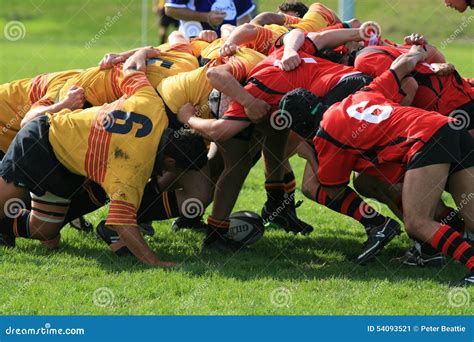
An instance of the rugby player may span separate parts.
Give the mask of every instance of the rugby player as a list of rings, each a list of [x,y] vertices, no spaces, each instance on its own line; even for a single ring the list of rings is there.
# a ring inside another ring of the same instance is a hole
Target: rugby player
[[[340,200],[349,189],[348,185],[352,171],[361,172],[372,171],[393,182],[403,176],[403,217],[408,234],[413,238],[431,244],[433,248],[463,263],[471,271],[458,285],[474,285],[474,247],[449,224],[438,222],[433,218],[443,190],[450,191],[468,230],[474,230],[474,202],[465,200],[465,195],[474,193],[473,175],[474,171],[474,141],[465,129],[459,130],[454,127],[455,120],[437,113],[399,105],[403,92],[400,87],[402,79],[416,68],[417,64],[425,60],[428,55],[422,46],[412,46],[408,53],[400,56],[392,63],[391,68],[375,79],[370,85],[327,109],[319,97],[303,89],[287,95],[280,106],[293,118],[292,129],[306,138],[312,137],[319,163],[318,176],[320,185],[314,186],[313,199],[329,207],[344,205]],[[366,252],[373,255],[377,251],[398,233],[392,226],[373,236],[371,249]]]
[[[368,78],[352,68],[331,62],[314,56],[302,51],[296,53],[305,62],[293,72],[286,72],[275,64],[281,61],[283,69],[289,59],[283,60],[285,49],[278,49],[254,68],[248,76],[246,86],[242,87],[239,83],[224,74],[215,74],[224,93],[229,94],[235,99],[223,118],[207,120],[195,116],[193,106],[182,112],[182,119],[197,131],[212,140],[232,146],[235,151],[224,155],[226,169],[219,180],[221,186],[217,187],[214,203],[219,203],[219,207],[214,204],[212,216],[208,223],[216,232],[223,231],[229,224],[228,217],[236,200],[241,187],[252,165],[251,156],[247,152],[250,147],[247,142],[234,137],[251,126],[251,118],[255,123],[263,120],[267,114],[264,110],[261,115],[257,115],[244,106],[248,103],[252,104],[255,98],[266,101],[271,107],[270,111],[277,111],[279,101],[286,92],[299,86],[310,87],[323,97],[331,91],[331,101],[339,100],[368,83]],[[275,130],[267,119],[258,127],[266,137],[263,152],[267,154],[266,163],[266,179],[267,201],[262,211],[264,219],[284,227],[289,230],[304,232],[312,228],[297,218],[293,202],[289,201],[285,188],[285,170],[289,169],[286,150],[287,138],[287,130]],[[318,47],[322,48],[339,46],[346,41],[347,37],[342,40],[338,29],[316,34]],[[350,39],[361,39],[360,29],[351,29],[352,35]],[[297,30],[292,30],[283,40],[290,42]],[[309,42],[307,49],[316,52],[314,43]],[[228,177],[229,172],[233,172],[233,178]]]
[[[101,186],[111,200],[106,225],[119,233],[120,241],[110,246],[115,250],[126,247],[143,263],[166,268],[175,264],[160,261],[144,240],[138,228],[136,216],[146,185],[153,174],[159,173],[161,169],[200,168],[205,157],[205,146],[199,137],[164,133],[168,123],[162,103],[144,73],[136,71],[136,65],[125,63],[124,68],[124,78],[120,86],[125,95],[113,103],[78,111],[64,110],[57,115],[47,115],[35,119],[23,128],[9,148],[2,162],[0,170],[0,203],[3,207],[11,198],[24,198],[28,192],[32,193],[31,211],[23,209],[12,220],[12,225],[2,225],[2,234],[41,240],[52,246],[57,246],[60,237],[59,233],[73,197],[86,178]]]

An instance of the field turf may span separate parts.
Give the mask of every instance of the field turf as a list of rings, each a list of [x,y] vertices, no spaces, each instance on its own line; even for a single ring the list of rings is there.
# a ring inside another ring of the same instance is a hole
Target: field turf
[[[174,270],[153,269],[139,265],[132,258],[118,259],[92,234],[88,235],[69,228],[64,229],[62,248],[55,252],[47,252],[34,241],[19,241],[16,250],[0,249],[0,314],[113,314],[295,314],[386,315],[390,314],[439,315],[472,314],[474,290],[462,291],[449,289],[447,282],[461,278],[465,272],[463,267],[452,262],[440,269],[403,267],[397,260],[411,244],[405,233],[391,243],[375,262],[365,267],[356,266],[352,261],[360,250],[365,234],[361,225],[350,219],[333,213],[306,199],[298,212],[301,217],[315,226],[315,231],[308,237],[293,236],[279,230],[269,229],[262,240],[248,251],[232,255],[202,252],[200,246],[203,236],[189,231],[173,234],[170,230],[171,221],[155,223],[157,234],[148,241],[161,258],[180,262],[182,266]],[[0,82],[32,76],[43,72],[95,66],[105,52],[125,50],[140,45],[140,0],[102,0],[64,1],[60,0],[14,1],[0,0],[0,29],[12,21],[20,21],[26,29],[23,39],[12,41],[0,34]],[[416,1],[403,0],[393,1],[364,0],[357,2],[356,15],[362,20],[377,20],[382,26],[386,37],[398,42],[405,34],[415,31],[425,34],[430,41],[444,47],[443,51],[463,75],[474,77],[473,17],[444,8],[441,1],[424,0]],[[265,200],[262,166],[258,164],[247,179],[235,209],[259,212]],[[154,15],[149,13],[148,44],[156,44],[156,27]],[[295,158],[291,161],[300,182],[304,165],[302,160]],[[259,10],[272,10],[279,1],[260,1]],[[106,215],[103,209],[88,216],[95,224]],[[335,8],[337,1],[322,1]],[[452,42],[444,41],[453,34]],[[304,196],[298,191],[298,200]]]

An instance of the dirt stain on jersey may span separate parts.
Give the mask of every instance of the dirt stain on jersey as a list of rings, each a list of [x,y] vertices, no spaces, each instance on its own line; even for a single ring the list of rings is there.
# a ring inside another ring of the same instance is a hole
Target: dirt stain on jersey
[[[128,160],[129,158],[129,156],[124,151],[119,148],[116,148],[114,152],[114,157],[117,159],[123,159]]]

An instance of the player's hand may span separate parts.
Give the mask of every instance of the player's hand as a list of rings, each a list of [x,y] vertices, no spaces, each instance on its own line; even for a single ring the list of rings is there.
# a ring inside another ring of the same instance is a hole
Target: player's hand
[[[99,66],[101,70],[113,68],[112,67],[117,64],[122,63],[126,60],[126,56],[122,55],[123,54],[107,53],[102,59],[99,63]]]
[[[246,113],[249,119],[254,123],[258,123],[262,121],[268,114],[271,108],[271,106],[266,102],[260,99],[254,98],[251,102],[244,106],[245,110]]]
[[[196,108],[194,107],[192,103],[187,103],[181,107],[178,112],[177,115],[179,121],[184,124],[187,125],[190,118],[194,116]]]
[[[348,22],[352,27],[353,28],[360,28],[362,24],[358,19],[354,18],[352,20],[351,18]]]
[[[214,28],[217,27],[222,24],[227,14],[225,13],[227,12],[219,11],[212,11],[208,13],[208,24]]]
[[[426,60],[427,57],[428,59],[428,53],[426,49],[423,45],[412,45],[410,49],[409,53],[416,53],[420,55],[420,61],[422,61]]]
[[[198,38],[209,43],[210,43],[217,39],[218,37],[216,32],[212,30],[204,30],[202,31],[201,31]]]
[[[74,110],[83,108],[85,101],[85,93],[83,88],[73,85],[68,91],[66,96],[62,102],[63,106],[63,108],[68,108],[66,109]]]
[[[239,50],[239,46],[233,43],[224,43],[219,52],[220,56],[225,57],[229,57],[235,55],[235,53]]]
[[[432,70],[439,76],[445,76],[451,74],[456,70],[454,65],[449,63],[432,63],[431,66]]]
[[[410,35],[405,37],[404,40],[406,44],[411,45],[424,45],[428,44],[428,42],[423,35],[421,35],[417,33],[413,33]]]
[[[286,50],[281,60],[279,65],[280,69],[281,69],[285,71],[290,71],[296,69],[301,63],[301,59],[297,51],[294,51],[288,52]]]
[[[144,264],[155,267],[168,268],[173,267],[175,267],[179,264],[172,262],[168,262],[162,261],[155,257],[153,258],[138,257],[138,259],[144,263]],[[110,247],[113,253],[115,253],[124,247],[127,247],[125,243],[119,240],[119,241],[115,242],[110,245]]]

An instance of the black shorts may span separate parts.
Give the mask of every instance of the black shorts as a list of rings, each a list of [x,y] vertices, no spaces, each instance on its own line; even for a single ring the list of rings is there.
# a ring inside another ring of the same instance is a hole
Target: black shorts
[[[437,164],[451,164],[450,173],[451,174],[474,166],[474,140],[466,129],[457,129],[451,124],[446,124],[439,129],[431,138],[413,157],[407,166],[407,170],[414,169]]]
[[[48,192],[60,197],[70,199],[77,191],[81,191],[82,185],[85,181],[85,177],[73,174],[62,165],[57,159],[49,142],[49,125],[48,118],[44,116],[33,120],[20,130],[9,147],[2,161],[0,168],[0,175],[7,183],[13,183],[17,186],[26,188],[37,196],[41,196]]]
[[[350,75],[344,78],[336,85],[325,95],[323,99],[325,104],[331,107],[333,104],[341,101],[350,95],[358,91],[372,82],[372,77],[368,75],[361,73],[355,73],[357,74]]]
[[[452,117],[457,118],[463,123],[465,124],[465,129],[470,130],[474,129],[474,99],[455,110],[450,114]],[[461,112],[465,112],[467,114],[465,114]]]

